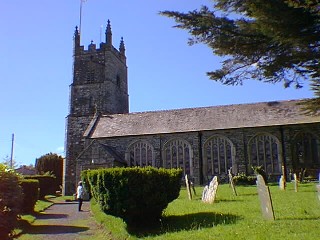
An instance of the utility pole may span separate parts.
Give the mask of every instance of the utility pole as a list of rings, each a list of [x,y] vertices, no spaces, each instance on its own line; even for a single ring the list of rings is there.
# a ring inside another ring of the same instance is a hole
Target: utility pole
[[[13,156],[14,142],[14,133],[12,134],[12,138],[11,153],[10,164],[10,168],[13,168]]]

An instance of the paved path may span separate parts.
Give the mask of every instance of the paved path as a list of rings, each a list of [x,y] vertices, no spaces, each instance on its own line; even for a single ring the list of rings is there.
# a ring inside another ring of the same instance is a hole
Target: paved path
[[[18,239],[21,240],[25,240],[29,239],[36,240],[68,240],[93,239],[100,239],[95,236],[98,233],[102,233],[103,229],[101,229],[95,221],[91,213],[90,208],[90,202],[83,202],[82,210],[84,211],[78,212],[78,207],[77,202],[56,202],[43,213],[39,214],[36,220]],[[101,239],[113,239],[106,235]]]

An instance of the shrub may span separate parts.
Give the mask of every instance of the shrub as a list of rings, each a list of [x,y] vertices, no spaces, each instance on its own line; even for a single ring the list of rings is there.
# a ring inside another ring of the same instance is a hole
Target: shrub
[[[268,179],[265,171],[262,166],[252,166],[252,170],[253,169],[255,174],[257,175],[260,174],[263,178],[266,184],[268,184]]]
[[[58,191],[60,190],[60,186],[62,186],[63,172],[63,157],[58,155],[54,153],[48,153],[36,159],[35,167],[37,171],[37,174],[42,175],[49,172],[50,173],[56,177],[54,181],[54,191]]]
[[[255,185],[256,183],[256,176],[248,176],[243,173],[241,173],[233,177],[233,180],[236,185]]]
[[[158,169],[150,167],[142,168],[135,167],[133,168],[117,168],[98,170],[92,170],[85,173],[89,182],[92,195],[106,213],[121,217],[130,224],[141,225],[139,224],[151,223],[158,220],[161,216],[163,211],[169,203],[178,197],[181,185],[182,169]]]
[[[20,210],[24,213],[32,213],[34,210],[35,205],[37,201],[39,198],[39,181],[34,179],[22,179],[20,182],[20,186],[22,187],[23,195],[22,209]]]
[[[17,223],[17,218],[20,213],[22,198],[22,190],[19,184],[19,175],[12,170],[8,168],[4,165],[0,163],[0,239],[9,239],[9,235],[11,234]]]
[[[55,178],[54,176],[46,175],[28,175],[30,176],[25,176],[25,179],[31,179],[38,180],[39,182],[39,186],[40,190],[39,195],[39,199],[45,199],[43,198],[47,195],[54,195],[56,191],[55,184]]]

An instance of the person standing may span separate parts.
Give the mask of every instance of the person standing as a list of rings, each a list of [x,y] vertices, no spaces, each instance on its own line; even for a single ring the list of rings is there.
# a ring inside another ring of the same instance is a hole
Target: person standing
[[[83,201],[83,190],[82,181],[79,181],[76,194],[78,202],[78,211],[82,211],[81,209]]]

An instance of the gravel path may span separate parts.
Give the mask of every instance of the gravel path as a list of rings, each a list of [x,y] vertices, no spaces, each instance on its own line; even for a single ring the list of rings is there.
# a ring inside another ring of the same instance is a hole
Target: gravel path
[[[50,240],[69,240],[92,239],[99,240],[95,235],[98,233],[102,233],[103,229],[100,228],[94,219],[91,213],[90,208],[90,202],[83,202],[82,211],[78,213],[78,207],[77,202],[56,202],[43,213],[37,216],[36,221],[17,239],[22,240],[43,240],[41,239]],[[105,237],[99,239],[113,239],[104,234]]]

